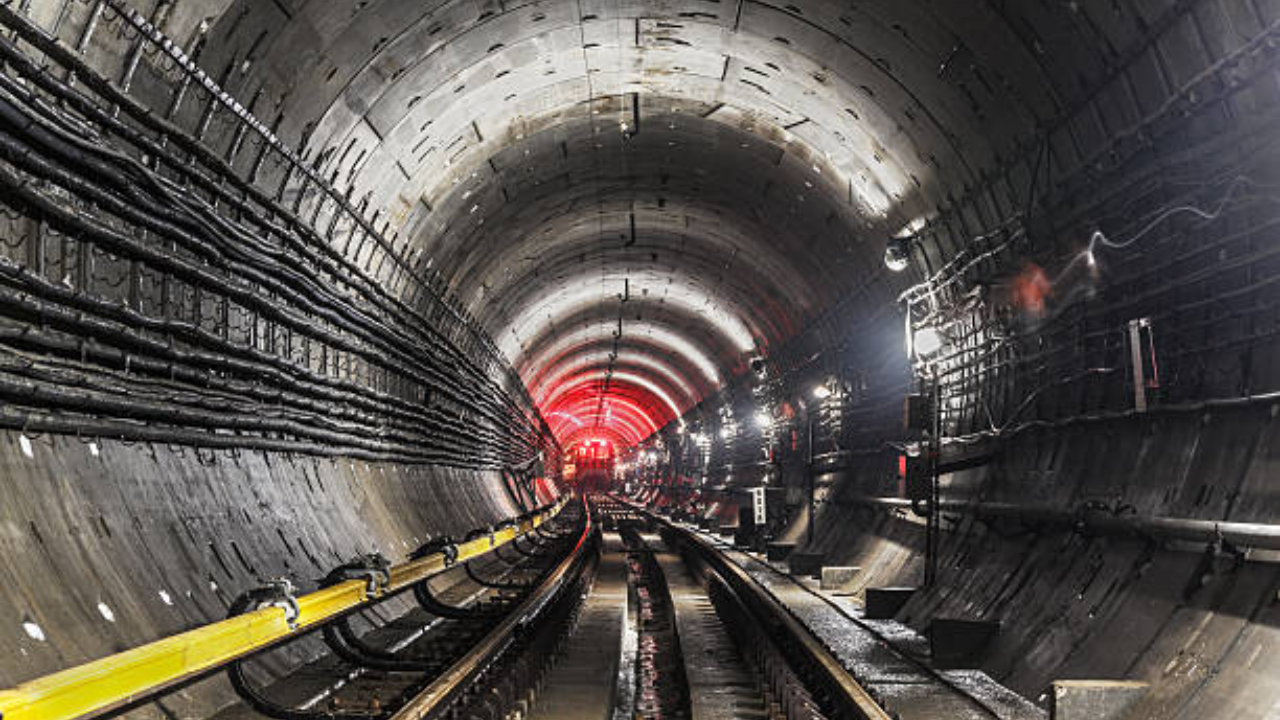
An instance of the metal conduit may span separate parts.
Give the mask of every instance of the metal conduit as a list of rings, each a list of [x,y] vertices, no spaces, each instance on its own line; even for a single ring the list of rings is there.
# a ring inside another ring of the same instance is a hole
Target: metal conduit
[[[942,500],[940,510],[970,514],[980,519],[1009,519],[1049,526],[1074,529],[1083,533],[1123,537],[1133,537],[1214,543],[1221,542],[1240,548],[1254,548],[1280,550],[1280,525],[1159,516],[1143,516],[1093,507],[1085,507],[1075,510],[1047,506],[953,500]],[[911,510],[911,501],[904,498],[859,496],[837,502],[841,504],[857,505],[896,510]]]

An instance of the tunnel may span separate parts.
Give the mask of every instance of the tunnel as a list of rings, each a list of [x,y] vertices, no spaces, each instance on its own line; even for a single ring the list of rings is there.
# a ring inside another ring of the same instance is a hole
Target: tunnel
[[[366,577],[370,599],[406,564],[442,553],[442,579],[510,536],[558,547],[554,527],[602,525],[630,560],[596,569],[632,578],[631,599],[686,586],[669,558],[704,551],[711,599],[751,610],[755,592],[724,557],[774,568],[811,593],[852,616],[892,600],[874,644],[936,666],[947,627],[969,637],[962,669],[929,673],[952,692],[988,697],[982,717],[1280,718],[1280,1],[1256,0],[5,0],[0,14],[0,648],[0,717],[250,718],[224,670],[240,650],[190,672],[162,673],[145,692],[104,690],[133,676],[101,661],[217,625],[249,607],[276,608],[294,633],[308,593]],[[252,658],[251,679],[281,687],[330,656],[316,633]],[[893,717],[978,717],[948,707],[902,704],[897,660],[851,668]],[[84,712],[36,704],[80,667],[115,668],[74,686]],[[403,594],[359,616],[357,634],[410,611]],[[1083,715],[1065,709],[1076,692],[1099,703]],[[589,628],[595,594],[570,615]]]

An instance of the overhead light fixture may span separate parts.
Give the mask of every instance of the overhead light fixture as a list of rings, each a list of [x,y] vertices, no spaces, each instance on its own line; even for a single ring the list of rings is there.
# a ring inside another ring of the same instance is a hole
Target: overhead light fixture
[[[927,326],[920,329],[915,332],[913,346],[918,357],[926,357],[934,355],[941,350],[945,339],[936,327]]]
[[[914,236],[894,237],[887,240],[884,258],[885,263],[889,270],[896,272],[900,272],[906,269],[910,263],[910,246]]]
[[[813,388],[812,393],[815,398],[819,400],[824,400],[828,398],[833,394],[831,390],[826,384],[820,384]]]

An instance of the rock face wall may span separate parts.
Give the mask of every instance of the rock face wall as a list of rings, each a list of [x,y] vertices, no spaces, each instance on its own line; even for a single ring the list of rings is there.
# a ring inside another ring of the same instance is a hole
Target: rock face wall
[[[0,685],[7,686],[225,617],[228,605],[242,592],[277,577],[289,577],[306,592],[333,567],[357,555],[377,551],[397,563],[430,537],[461,534],[521,512],[499,473],[241,451],[203,450],[169,445],[81,439],[48,435],[29,438],[7,431],[0,435],[0,580],[0,645],[10,650],[0,660]],[[185,717],[206,715],[237,697],[220,680],[193,686],[160,701]],[[283,665],[305,658],[313,649],[304,643],[275,660]]]
[[[1030,698],[1044,702],[1052,679],[1135,679],[1151,682],[1152,690],[1137,704],[1133,718],[1273,718],[1280,686],[1280,553],[1260,549],[1235,553],[1229,546],[1214,552],[1206,544],[1095,536],[1019,519],[978,520],[970,513],[944,513],[938,583],[915,596],[897,618],[923,631],[934,617],[999,620],[1002,632],[989,648],[981,667]],[[1206,410],[1027,432],[1003,451],[994,465],[948,477],[945,492],[954,499],[1062,508],[1107,507],[1118,516],[1163,516],[1266,523],[1275,520],[1276,479],[1280,474],[1280,424],[1275,403],[1240,409]],[[923,524],[906,510],[888,512],[856,503],[865,493],[883,494],[883,485],[847,476],[833,479],[836,490],[818,517],[819,543],[832,563],[862,566],[857,588],[918,584],[922,575]]]

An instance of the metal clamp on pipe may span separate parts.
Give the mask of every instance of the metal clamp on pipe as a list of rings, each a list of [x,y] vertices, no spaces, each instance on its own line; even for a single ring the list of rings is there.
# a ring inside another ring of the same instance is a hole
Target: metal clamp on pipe
[[[492,547],[495,545],[495,536],[496,528],[492,526],[473,529],[465,537],[463,542],[468,542],[487,536],[489,541],[489,546]]]
[[[327,587],[351,580],[364,580],[366,584],[366,598],[375,598],[381,596],[390,583],[390,562],[378,552],[363,555],[336,567],[321,582],[319,587]]]
[[[246,613],[273,607],[285,609],[285,620],[290,631],[296,630],[301,612],[296,595],[296,589],[291,580],[284,578],[277,578],[268,582],[265,586],[245,592],[232,603],[228,611],[228,618]]]
[[[433,554],[442,554],[445,567],[451,567],[457,562],[459,555],[459,550],[457,545],[450,536],[445,535],[429,540],[409,555],[411,560],[419,560]]]

